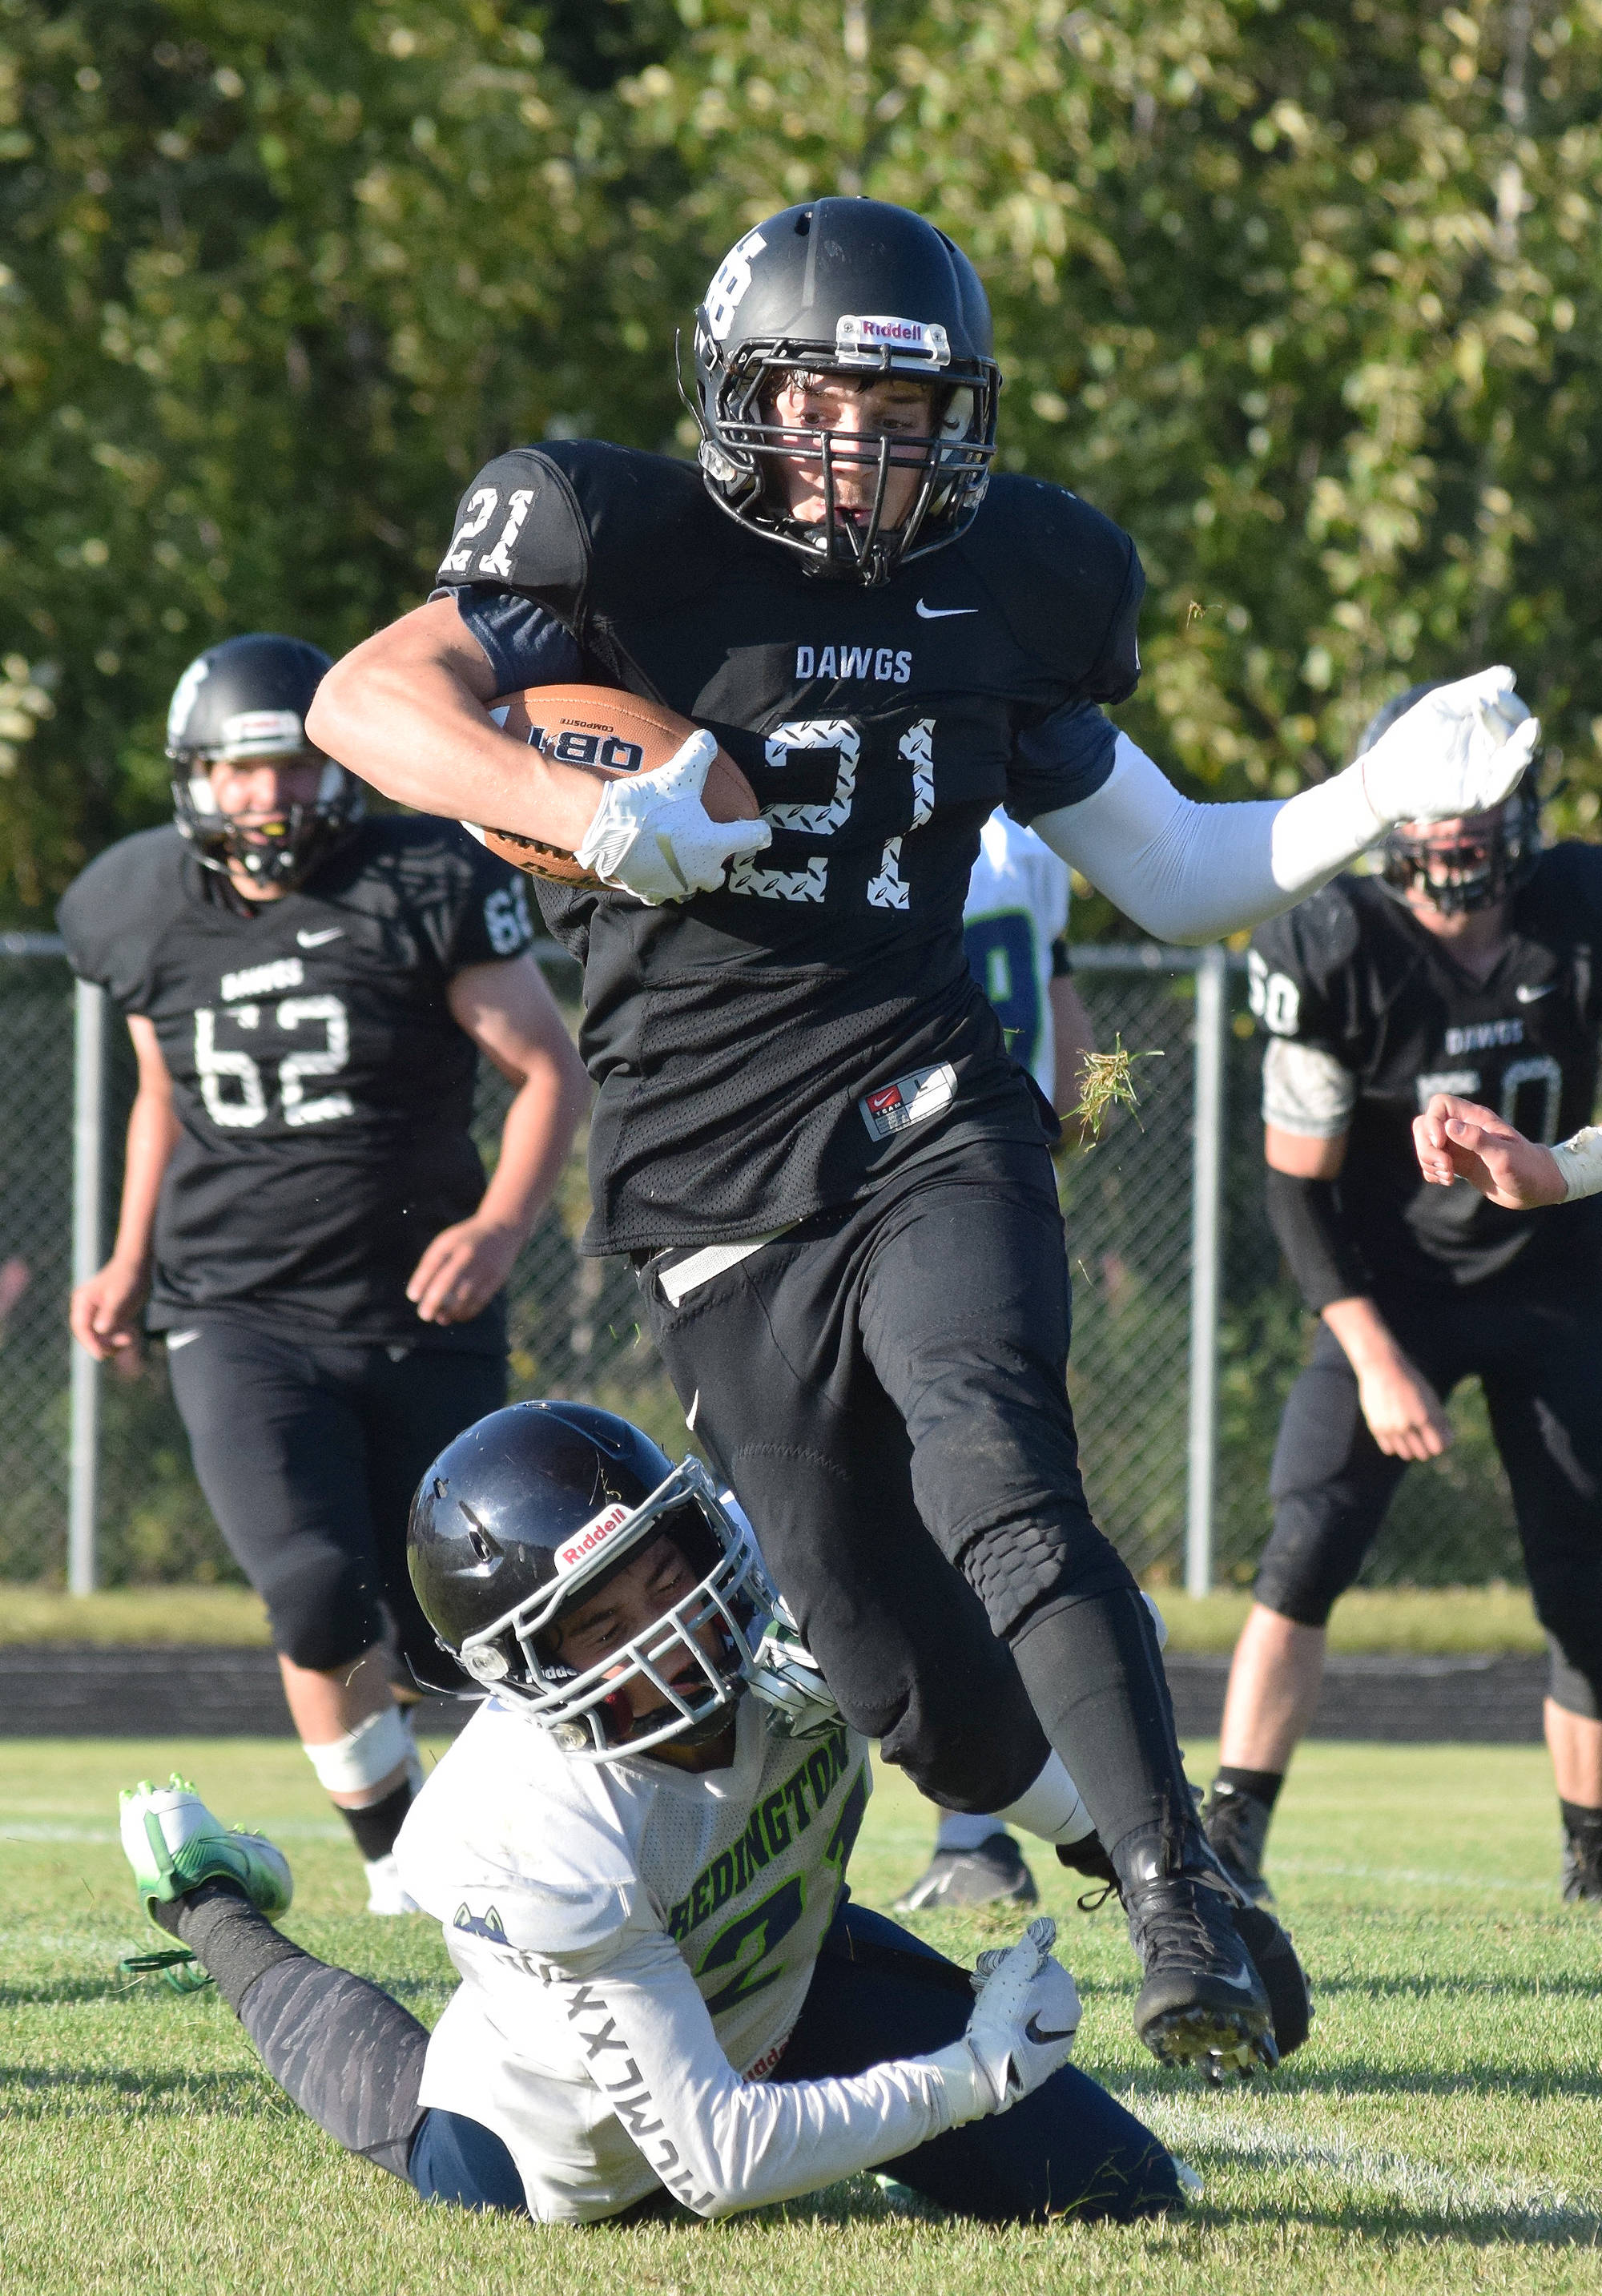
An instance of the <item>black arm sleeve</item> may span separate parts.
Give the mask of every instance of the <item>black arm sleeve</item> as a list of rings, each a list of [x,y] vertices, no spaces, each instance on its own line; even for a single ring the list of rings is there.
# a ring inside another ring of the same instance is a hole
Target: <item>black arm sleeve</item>
[[[1269,1168],[1266,1174],[1266,1202],[1271,1226],[1308,1307],[1317,1314],[1334,1300],[1371,1293],[1374,1281],[1362,1254],[1351,1234],[1344,1211],[1339,1181],[1301,1178]]]

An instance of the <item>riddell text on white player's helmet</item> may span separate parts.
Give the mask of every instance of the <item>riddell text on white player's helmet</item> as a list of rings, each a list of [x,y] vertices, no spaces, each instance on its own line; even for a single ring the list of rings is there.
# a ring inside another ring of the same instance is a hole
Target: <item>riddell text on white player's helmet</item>
[[[705,1468],[692,1457],[676,1465],[629,1422],[591,1406],[563,1401],[513,1405],[488,1415],[446,1446],[424,1478],[412,1506],[407,1560],[417,1598],[440,1641],[474,1680],[553,1730],[565,1751],[595,1760],[637,1755],[669,1740],[694,1742],[721,1732],[749,1681],[776,1603],[749,1529],[725,1507]],[[677,1545],[695,1583],[640,1633],[587,1669],[564,1665],[553,1652],[552,1628],[651,1541],[665,1535]],[[637,1716],[626,1688],[645,1681],[657,1701]]]
[[[869,199],[824,198],[787,209],[745,234],[723,259],[694,319],[695,415],[703,434],[699,457],[712,497],[742,525],[801,557],[815,571],[872,584],[957,538],[978,511],[993,457],[1001,373],[994,360],[989,302],[972,263],[945,234],[908,209]],[[888,375],[928,385],[934,422],[912,508],[893,530],[882,523],[893,441],[869,432],[843,440],[820,431],[804,444],[772,419],[772,399],[786,378],[798,372],[860,382]],[[818,525],[789,517],[772,480],[775,459],[814,466],[828,511]],[[838,473],[847,463],[878,472],[871,516],[860,530],[833,515]]]

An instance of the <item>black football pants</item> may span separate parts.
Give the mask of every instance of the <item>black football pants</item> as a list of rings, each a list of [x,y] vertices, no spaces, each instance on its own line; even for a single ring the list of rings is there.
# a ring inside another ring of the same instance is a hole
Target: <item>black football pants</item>
[[[1602,1715],[1602,1297],[1503,1276],[1457,1291],[1378,1298],[1377,1305],[1401,1347],[1443,1399],[1467,1375],[1480,1376],[1494,1438],[1509,1478],[1534,1606],[1551,1649],[1550,1695],[1559,1706],[1593,1719]],[[1408,1464],[1380,1452],[1361,1413],[1356,1377],[1333,1333],[1321,1326],[1310,1364],[1293,1388],[1282,1418],[1271,1479],[1275,1526],[1260,1563],[1255,1594],[1265,1606],[1304,1625],[1323,1626],[1336,1599],[1355,1579]]]
[[[1127,1568],[1090,1518],[1065,1379],[1071,1311],[1062,1222],[1046,1149],[980,1141],[926,1160],[862,1202],[814,1216],[670,1304],[659,1280],[694,1255],[666,1251],[640,1269],[650,1329],[698,1438],[748,1512],[774,1577],[846,1718],[938,1804],[987,1813],[1015,1800],[1038,1774],[1050,1742],[1067,1765],[1108,1848],[1188,1800],[1154,1636]]]
[[[229,1549],[267,1607],[274,1647],[297,1665],[326,1672],[381,1642],[388,1622],[403,1659],[425,1683],[455,1677],[413,1595],[405,1558],[411,1500],[425,1471],[449,1440],[506,1399],[503,1357],[445,1349],[295,1341],[218,1318],[169,1337],[169,1371],[174,1394],[189,1436],[196,1475]]]

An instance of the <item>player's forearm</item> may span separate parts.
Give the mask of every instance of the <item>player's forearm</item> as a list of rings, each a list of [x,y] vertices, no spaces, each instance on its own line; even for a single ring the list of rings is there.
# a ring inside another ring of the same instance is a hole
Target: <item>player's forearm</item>
[[[1322,1319],[1336,1338],[1357,1374],[1394,1365],[1402,1355],[1397,1341],[1371,1297],[1353,1296],[1328,1303],[1321,1311]]]
[[[442,600],[378,634],[339,661],[323,681],[306,721],[308,738],[388,797],[424,812],[503,828],[570,849],[581,840],[596,809],[594,779],[551,761],[500,731],[488,714],[492,682],[487,664],[462,631],[453,603]]]
[[[589,1079],[576,1059],[572,1066],[544,1066],[525,1079],[511,1103],[503,1127],[496,1165],[480,1203],[478,1217],[525,1240],[558,1185],[588,1097]]]
[[[1586,1127],[1549,1152],[1566,1190],[1563,1201],[1571,1201],[1602,1193],[1602,1128]]]
[[[1286,801],[1197,804],[1183,797],[1128,737],[1120,734],[1113,774],[1091,799],[1037,818],[1033,825],[1058,855],[1087,877],[1145,931],[1162,939],[1198,944],[1261,922],[1325,884],[1380,834],[1383,826],[1367,800],[1360,767]]]
[[[637,1939],[579,1985],[558,1981],[571,1995],[568,2019],[593,2076],[642,2153],[676,2196],[704,2217],[717,2217],[801,2195],[909,2151],[944,2131],[954,2121],[942,2071],[923,2059],[882,2064],[854,2077],[790,2082],[740,2078],[729,2062],[702,1998],[678,1949],[659,1935]]]
[[[125,1153],[125,1168],[118,1228],[111,1258],[131,1271],[147,1272],[151,1259],[155,1223],[163,1178],[180,1130],[169,1097],[142,1089],[136,1097],[129,1117]]]

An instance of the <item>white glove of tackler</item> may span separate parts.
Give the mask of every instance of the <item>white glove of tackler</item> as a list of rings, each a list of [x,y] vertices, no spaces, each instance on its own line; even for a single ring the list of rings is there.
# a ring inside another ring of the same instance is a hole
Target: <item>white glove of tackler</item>
[[[1051,1955],[1057,1930],[1051,1918],[1032,1921],[1018,1945],[981,1954],[972,1977],[977,2000],[963,2038],[928,2058],[942,2071],[954,2125],[1009,2109],[1068,2062],[1081,2015],[1081,2004],[1071,1975]]]

